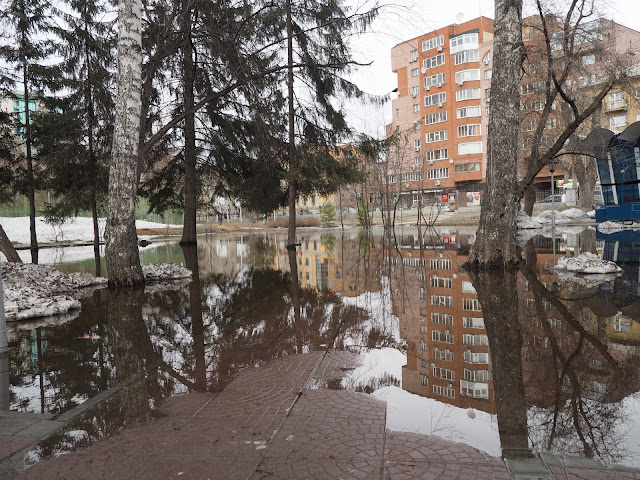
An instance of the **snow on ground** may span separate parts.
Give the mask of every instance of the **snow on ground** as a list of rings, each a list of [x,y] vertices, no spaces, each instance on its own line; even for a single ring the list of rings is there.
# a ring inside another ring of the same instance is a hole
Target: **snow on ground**
[[[537,216],[529,217],[524,211],[519,211],[516,219],[519,230],[534,229],[538,229],[551,224],[554,214],[554,210],[545,210]],[[579,209],[575,208],[571,208],[563,211],[555,211],[555,222],[557,225],[580,224],[591,221],[593,217]]]
[[[595,274],[604,274],[621,272],[622,268],[610,261],[600,259],[595,253],[585,252],[575,257],[560,257],[556,266],[555,269],[560,270],[566,270],[572,272]]]
[[[566,270],[558,270],[558,279],[559,283],[568,282],[580,285],[581,288],[586,289],[597,288],[604,283],[608,283],[612,285],[619,274],[619,272],[614,273],[602,274],[595,273],[587,275],[583,275],[583,274]]]
[[[10,263],[2,263],[2,273],[6,320],[13,321],[63,314],[81,307],[78,299],[97,288],[106,286],[108,279],[83,273],[75,273],[65,274],[53,267],[45,265]],[[172,288],[179,288],[185,285],[191,277],[191,271],[181,266],[172,264],[152,264],[143,266],[143,274],[149,283],[162,283],[178,281]]]
[[[36,217],[36,230],[39,243],[56,243],[60,242],[69,243],[84,243],[93,241],[93,223],[91,218],[85,217],[77,217],[69,219],[59,226],[53,226],[45,222],[44,217]],[[29,244],[30,240],[29,217],[0,217],[0,222],[11,242],[19,244]],[[136,228],[170,228],[174,227],[181,228],[182,225],[165,224],[136,220]],[[101,242],[103,239],[104,231],[106,219],[102,218],[98,220],[99,226],[99,231]]]
[[[80,302],[72,292],[78,292],[86,287],[106,285],[107,279],[102,277],[97,277],[87,274],[79,273],[65,274],[50,266],[41,265],[10,263],[2,263],[2,273],[4,288],[5,314],[8,321],[47,316],[65,313],[71,310],[80,308]]]

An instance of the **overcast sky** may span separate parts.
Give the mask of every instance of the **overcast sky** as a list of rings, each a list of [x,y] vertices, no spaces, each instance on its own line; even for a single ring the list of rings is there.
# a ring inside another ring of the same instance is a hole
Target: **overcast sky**
[[[363,62],[374,62],[368,67],[361,67],[359,72],[353,77],[357,84],[368,93],[383,95],[387,94],[396,87],[396,77],[391,71],[390,51],[394,45],[441,27],[454,23],[460,23],[456,18],[462,18],[462,22],[484,15],[494,19],[494,0],[388,0],[389,4],[383,9],[383,13],[374,23],[370,31],[353,40],[353,49],[356,59]],[[384,126],[391,120],[391,107],[389,103],[381,107],[370,106],[365,108],[358,106],[349,107],[350,117],[356,129],[380,137],[384,136]],[[640,0],[595,0],[601,4],[600,10],[604,16],[626,26],[640,31]],[[360,5],[369,3],[373,0],[353,0],[349,3]],[[532,6],[525,7],[525,15],[533,13]],[[557,6],[568,0],[553,0]],[[533,5],[531,0],[525,0],[525,4]]]

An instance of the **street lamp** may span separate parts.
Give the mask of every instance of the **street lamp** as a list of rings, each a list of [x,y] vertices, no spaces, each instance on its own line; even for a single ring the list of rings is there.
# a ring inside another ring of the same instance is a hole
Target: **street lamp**
[[[555,203],[554,180],[554,174],[556,165],[556,161],[552,160],[549,164],[549,170],[551,174],[551,186],[552,208],[552,238],[553,260],[553,266],[555,267],[556,260],[555,231]]]

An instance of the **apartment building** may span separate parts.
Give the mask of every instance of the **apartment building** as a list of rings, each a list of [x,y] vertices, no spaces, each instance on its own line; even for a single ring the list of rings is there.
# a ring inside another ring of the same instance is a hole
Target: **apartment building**
[[[418,204],[454,199],[457,206],[479,205],[485,186],[488,119],[492,71],[493,19],[480,17],[464,23],[447,26],[399,44],[392,49],[392,70],[397,74],[398,94],[392,101],[392,121],[387,127],[387,136],[395,135],[396,140],[389,154],[390,174],[380,181],[394,184],[401,196],[401,207],[414,207]],[[578,68],[573,72],[568,84],[577,92],[585,92],[584,100],[596,89],[611,64],[631,64],[636,54],[640,56],[640,32],[600,18],[584,24],[576,43],[580,43]],[[541,60],[523,76],[521,91],[523,115],[521,127],[521,150],[519,156],[519,175],[524,175],[531,152],[537,118],[545,107],[544,77],[547,65]],[[640,90],[630,91],[628,80],[614,88],[604,100],[600,120],[605,127],[613,126],[618,131],[640,118],[631,101],[640,96]],[[566,120],[569,107],[559,97],[554,103],[541,139],[540,150],[548,149],[556,140]],[[542,35],[539,18],[534,16],[523,19],[523,38],[529,51],[534,50]],[[542,191],[550,188],[551,174],[546,168],[536,178],[536,187]],[[552,55],[561,55],[560,38],[554,34],[552,45]],[[554,175],[560,179],[564,173],[559,167]],[[583,130],[591,127],[592,121],[583,124]],[[546,55],[546,48],[540,48],[541,55]]]
[[[392,101],[392,122],[387,129],[388,135],[395,134],[401,139],[396,144],[396,151],[389,154],[397,159],[394,168],[402,173],[402,206],[416,206],[419,202],[428,203],[440,198],[442,193],[458,193],[459,205],[466,205],[469,191],[470,204],[474,202],[473,192],[481,191],[486,169],[486,117],[488,102],[485,98],[491,75],[491,46],[493,35],[493,19],[480,17],[464,23],[447,26],[395,46],[392,50],[392,68],[398,78],[398,97]],[[480,197],[475,194],[476,203]]]

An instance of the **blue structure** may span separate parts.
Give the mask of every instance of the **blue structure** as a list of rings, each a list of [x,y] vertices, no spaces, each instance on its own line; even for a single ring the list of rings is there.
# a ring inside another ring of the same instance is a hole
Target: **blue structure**
[[[593,147],[604,201],[602,205],[596,206],[596,222],[613,221],[632,221],[640,218],[640,122],[636,122],[619,134],[597,132],[598,140]]]

